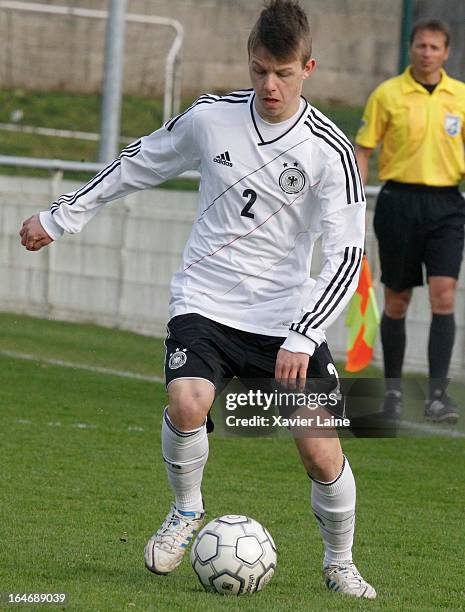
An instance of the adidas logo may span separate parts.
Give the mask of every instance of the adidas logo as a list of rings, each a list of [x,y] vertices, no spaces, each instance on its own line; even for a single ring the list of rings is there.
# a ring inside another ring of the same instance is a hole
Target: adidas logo
[[[220,164],[231,167],[233,166],[233,164],[230,160],[229,152],[227,151],[213,158],[213,161]]]

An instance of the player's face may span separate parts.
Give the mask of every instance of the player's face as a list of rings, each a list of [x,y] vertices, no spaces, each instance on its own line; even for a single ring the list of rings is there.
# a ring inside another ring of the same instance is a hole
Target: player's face
[[[446,41],[444,33],[427,30],[420,30],[417,33],[410,47],[410,58],[414,77],[418,80],[424,82],[438,82],[440,77],[440,70],[447,59],[449,54],[449,47],[446,46]]]
[[[249,56],[249,69],[252,85],[256,95],[255,102],[256,110],[263,119],[271,123],[277,123],[286,120],[296,113],[299,107],[303,82],[315,68],[316,63],[314,59],[310,59],[304,67],[300,57],[283,62],[276,59],[263,47],[259,47]]]

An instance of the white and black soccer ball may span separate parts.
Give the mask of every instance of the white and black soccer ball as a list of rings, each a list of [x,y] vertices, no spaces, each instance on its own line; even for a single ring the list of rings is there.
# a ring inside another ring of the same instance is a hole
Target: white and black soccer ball
[[[255,520],[243,515],[227,515],[214,519],[201,529],[191,549],[191,561],[193,568],[206,591],[222,594],[230,594],[237,595],[253,593],[260,590],[269,582],[275,571],[277,559],[276,548],[274,541],[268,530]]]

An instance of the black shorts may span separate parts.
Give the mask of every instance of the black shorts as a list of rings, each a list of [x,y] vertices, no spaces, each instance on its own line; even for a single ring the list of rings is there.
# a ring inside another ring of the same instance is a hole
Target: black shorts
[[[381,281],[387,287],[399,292],[423,284],[423,264],[425,265],[427,279],[431,276],[443,276],[458,278],[461,264],[464,242],[465,202],[458,189],[454,187],[441,188],[397,183],[390,180],[382,189],[377,200],[374,218],[374,228],[378,243],[381,268]]]
[[[236,377],[244,381],[274,379],[276,356],[284,341],[283,337],[268,336],[237,330],[197,314],[193,313],[174,317],[168,324],[166,342],[165,367],[166,387],[175,380],[185,378],[197,378],[209,380],[214,385],[217,396],[231,380]],[[310,360],[307,373],[308,386],[315,385],[315,380],[319,381],[322,389],[329,390],[334,389],[339,383],[332,357],[327,344],[323,343],[316,350]]]

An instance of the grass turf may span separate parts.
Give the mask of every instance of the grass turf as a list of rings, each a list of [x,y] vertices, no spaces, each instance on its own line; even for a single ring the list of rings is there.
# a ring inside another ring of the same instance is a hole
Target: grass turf
[[[35,362],[0,356],[0,404],[1,524],[0,591],[69,592],[69,610],[143,610],[164,611],[255,610],[415,610],[464,610],[465,570],[461,561],[465,544],[462,526],[464,506],[463,489],[464,441],[451,439],[345,440],[344,445],[357,479],[358,497],[355,556],[360,569],[379,591],[377,602],[354,601],[325,590],[320,574],[322,544],[308,505],[309,485],[291,441],[283,438],[223,438],[212,435],[203,489],[209,518],[226,513],[246,513],[267,525],[278,546],[278,570],[266,590],[247,598],[224,598],[203,592],[187,560],[171,577],[155,577],[143,568],[142,551],[147,538],[163,519],[171,502],[161,458],[159,429],[165,397],[163,385],[45,364],[40,356],[159,375],[161,367],[161,341],[113,330],[0,314],[0,349],[38,355]]]

